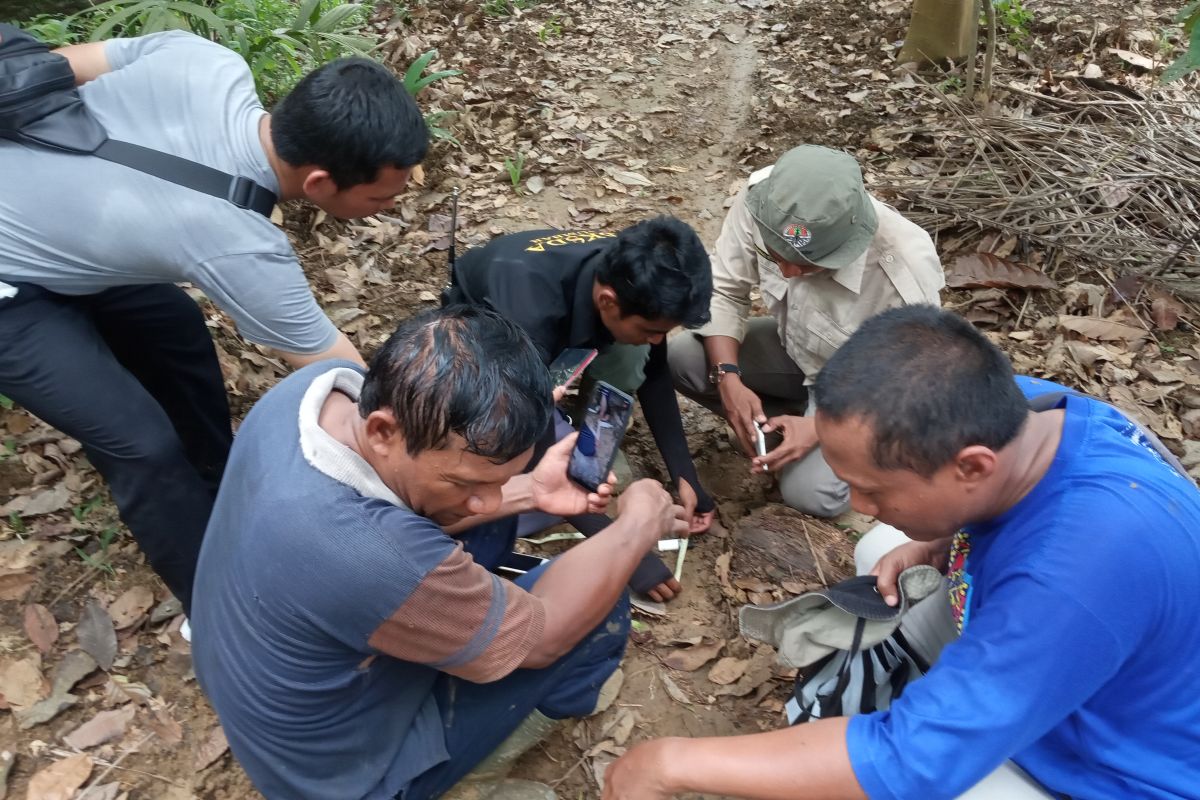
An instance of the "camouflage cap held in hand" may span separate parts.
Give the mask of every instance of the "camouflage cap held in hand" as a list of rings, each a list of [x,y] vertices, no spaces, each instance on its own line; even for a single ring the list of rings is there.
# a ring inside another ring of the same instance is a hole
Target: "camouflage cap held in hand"
[[[870,198],[866,191],[858,162],[849,154],[814,145],[804,145],[791,149],[779,159],[766,179],[751,187],[747,195],[747,206],[757,225],[766,247],[787,261],[799,264],[810,263],[828,269],[836,269],[850,264],[866,252],[876,232],[877,218]]]

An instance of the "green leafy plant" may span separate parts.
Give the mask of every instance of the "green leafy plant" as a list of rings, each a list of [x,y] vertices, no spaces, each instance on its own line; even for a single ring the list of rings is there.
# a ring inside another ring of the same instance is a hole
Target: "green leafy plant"
[[[524,152],[518,151],[513,158],[505,158],[504,165],[509,177],[514,191],[519,194],[521,193],[520,186],[525,159],[526,158]]]
[[[1166,68],[1162,76],[1162,82],[1168,82],[1176,80],[1200,68],[1200,0],[1194,0],[1183,8],[1175,18],[1175,22],[1183,26],[1183,32],[1187,42],[1187,50]]]
[[[0,394],[0,408],[6,410],[10,410],[14,407],[14,403],[11,399],[4,395]]]
[[[936,85],[938,90],[945,94],[960,94],[964,88],[964,82],[958,75],[950,75]]]
[[[437,54],[437,50],[430,50],[420,56],[409,66],[403,78],[404,85],[409,94],[415,97],[421,90],[438,81],[463,74],[461,70],[442,70],[425,75],[423,74]]]
[[[60,45],[83,41],[96,41],[116,36],[134,36],[174,29],[188,30],[237,51],[248,62],[261,95],[268,103],[285,93],[310,69],[329,60],[348,55],[366,55],[377,45],[377,37],[360,32],[370,10],[366,5],[344,0],[303,0],[298,4],[289,0],[106,0],[65,18],[41,16],[21,25],[52,45]]]
[[[55,17],[47,15],[39,15],[29,20],[19,23],[22,28],[52,47],[58,47],[79,41],[85,35],[77,26],[72,24],[73,17]]]
[[[437,110],[429,112],[425,116],[425,120],[431,137],[437,140],[447,141],[456,145],[460,144],[459,140],[454,136],[453,132],[443,125],[443,122],[454,117],[458,112],[443,110]]]
[[[12,511],[8,516],[8,525],[16,536],[22,540],[27,532],[27,527],[23,520],[16,511]]]
[[[87,566],[105,573],[110,577],[115,578],[117,573],[111,562],[110,547],[118,532],[115,527],[107,527],[98,535],[99,549],[95,554],[89,554],[83,549],[78,547],[74,548],[77,555]]]
[[[437,54],[437,50],[429,50],[412,62],[403,77],[403,83],[409,94],[415,97],[422,90],[436,82],[463,74],[461,70],[442,70],[424,74]],[[453,134],[443,123],[454,116],[454,111],[432,110],[425,115],[425,120],[431,136],[435,139],[449,141],[458,145],[458,141]]]
[[[538,32],[538,38],[542,43],[546,43],[550,38],[561,37],[563,30],[560,18],[556,15],[552,15],[550,19],[545,22]]]
[[[72,515],[76,522],[82,523],[88,515],[90,515],[103,501],[102,497],[96,496],[72,508]]]
[[[532,8],[537,4],[538,0],[487,0],[483,5],[484,13],[491,16],[510,16],[519,11],[524,11]]]
[[[1019,47],[1024,45],[1031,35],[1031,25],[1034,18],[1032,13],[1023,5],[1022,0],[993,0],[993,4],[996,14],[998,26],[1004,29],[1010,45]]]

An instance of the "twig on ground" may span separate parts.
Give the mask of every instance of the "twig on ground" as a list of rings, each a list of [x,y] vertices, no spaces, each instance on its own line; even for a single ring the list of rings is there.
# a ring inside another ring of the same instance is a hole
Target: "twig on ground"
[[[818,577],[822,585],[827,587],[829,584],[821,564],[821,559],[814,545],[808,530],[807,524],[801,519],[802,529],[811,553]]]

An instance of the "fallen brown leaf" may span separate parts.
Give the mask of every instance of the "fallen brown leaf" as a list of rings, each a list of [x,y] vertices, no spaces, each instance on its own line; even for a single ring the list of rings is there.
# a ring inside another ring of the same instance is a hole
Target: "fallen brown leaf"
[[[716,657],[725,644],[725,639],[712,640],[704,639],[698,644],[685,648],[675,650],[663,658],[663,663],[670,668],[682,671],[689,672],[697,670]]]
[[[27,800],[69,800],[75,792],[86,782],[92,771],[93,765],[90,757],[85,754],[79,754],[53,763],[34,774],[29,782]]]
[[[33,604],[25,606],[24,617],[24,627],[28,637],[41,653],[46,654],[51,650],[59,635],[58,625],[52,614],[45,606],[38,604]]]
[[[19,501],[24,500],[16,510],[20,517],[29,517],[42,515],[59,511],[69,506],[71,502],[71,492],[65,484],[61,483],[52,488],[42,491],[27,498],[19,498],[8,505],[15,506]]]
[[[35,575],[28,573],[12,573],[0,575],[0,600],[14,601],[24,599],[29,590],[37,579]]]
[[[173,746],[182,742],[183,732],[181,724],[172,717],[166,708],[155,710],[147,723],[147,727],[156,734],[161,741],[168,746]]]
[[[1058,322],[1060,328],[1077,333],[1091,339],[1103,341],[1121,341],[1133,343],[1145,338],[1149,334],[1146,330],[1122,323],[1097,317],[1060,316]]]
[[[721,686],[713,693],[719,696],[728,695],[739,697],[746,696],[757,689],[772,678],[776,660],[776,655],[774,649],[766,645],[762,645],[756,651],[747,664],[744,674],[732,685]]]
[[[96,746],[123,737],[127,727],[136,713],[136,708],[132,705],[116,710],[102,711],[67,735],[62,740],[70,747],[81,750]]]
[[[112,620],[102,605],[94,599],[88,601],[77,627],[76,632],[80,647],[95,659],[96,663],[107,672],[111,668],[117,651],[117,642]]]
[[[990,253],[973,253],[956,258],[947,272],[946,279],[947,286],[955,288],[1007,288],[1052,289],[1057,287],[1056,283],[1042,272],[1030,266],[999,257]]]
[[[676,701],[685,705],[692,705],[692,701],[688,697],[673,680],[665,672],[659,671],[659,677],[664,686],[669,696]]]
[[[1151,316],[1158,330],[1171,331],[1177,329],[1180,318],[1186,311],[1185,307],[1171,294],[1161,289],[1155,288],[1150,291],[1151,301]]]
[[[154,603],[154,596],[152,591],[144,586],[136,586],[123,593],[108,606],[108,612],[115,628],[119,630],[130,626],[142,619],[146,613]]]
[[[26,658],[8,662],[0,666],[0,692],[8,705],[19,708],[27,708],[38,702],[45,694],[45,681],[40,669],[40,657],[33,655]]]
[[[724,686],[735,682],[744,675],[749,665],[749,660],[732,657],[725,657],[716,662],[708,674],[708,680],[713,683]]]
[[[220,758],[228,749],[228,743],[222,728],[218,724],[209,733],[196,752],[194,762],[195,771],[202,771]]]
[[[15,572],[27,570],[34,565],[39,543],[32,541],[23,541],[19,539],[11,539],[0,543],[0,571],[9,572]]]

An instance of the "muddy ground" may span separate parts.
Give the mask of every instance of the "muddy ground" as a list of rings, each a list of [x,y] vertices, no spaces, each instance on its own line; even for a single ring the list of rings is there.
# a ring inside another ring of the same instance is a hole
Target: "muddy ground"
[[[448,193],[461,189],[459,248],[505,233],[535,227],[613,229],[653,214],[675,213],[713,242],[731,197],[750,172],[797,143],[821,143],[857,154],[875,191],[890,200],[886,170],[928,143],[892,143],[889,135],[921,118],[953,124],[953,115],[894,62],[909,14],[907,2],[783,2],[779,0],[547,2],[496,14],[497,3],[432,3],[378,11],[375,26],[388,37],[383,56],[400,69],[427,49],[438,48],[437,66],[465,72],[431,87],[420,99],[426,109],[452,112],[442,122],[458,141],[440,141],[395,213],[346,225],[302,206],[285,208],[282,222],[292,234],[317,294],[335,321],[368,353],[403,316],[434,305],[446,275]],[[0,748],[16,756],[7,784],[11,797],[27,796],[31,775],[57,769],[66,785],[92,787],[82,796],[221,800],[258,797],[225,747],[214,717],[196,685],[177,616],[158,606],[167,596],[120,524],[103,485],[72,442],[17,409],[0,410],[0,526],[0,690],[11,713],[0,711]],[[718,501],[720,524],[693,543],[683,572],[685,594],[661,616],[639,614],[616,703],[597,717],[566,727],[520,762],[515,775],[549,781],[566,798],[595,798],[604,765],[631,743],[653,736],[734,734],[776,728],[791,676],[774,665],[771,653],[737,636],[735,611],[740,603],[771,601],[847,574],[853,538],[869,521],[851,517],[830,524],[787,513],[769,479],[751,475],[720,421],[681,399],[700,478]],[[1192,306],[1183,304],[1177,329],[1151,334],[1158,349],[1127,352],[1112,338],[1094,346],[1114,351],[1047,367],[1047,353],[1065,345],[1048,317],[1095,304],[1086,276],[1105,265],[1083,263],[1054,291],[975,289],[947,293],[948,303],[970,314],[1011,351],[1022,369],[1085,385],[1131,387],[1128,399],[1176,426],[1170,440],[1183,454],[1196,436],[1196,339]],[[1136,67],[1110,48],[1160,55],[1159,35],[1174,9],[1165,4],[1132,7],[1100,1],[1083,16],[1068,4],[1034,4],[1029,41],[1000,49],[1003,78],[1036,88],[1047,74],[1069,75],[1095,63],[1108,81],[1145,87],[1154,68]],[[227,319],[207,305],[238,417],[284,372],[277,360],[237,339]],[[626,444],[634,476],[666,476],[640,421]],[[967,230],[941,240],[944,260],[979,247],[1007,248],[986,230]],[[91,652],[115,628],[116,648],[106,669],[78,667],[80,646]],[[39,700],[70,691],[69,704],[45,723],[19,726]],[[765,556],[762,535],[790,543],[786,558]],[[933,73],[927,80],[953,93],[962,75]],[[1171,373],[1162,381],[1137,372],[1149,360]],[[523,163],[515,177],[504,160]]]

